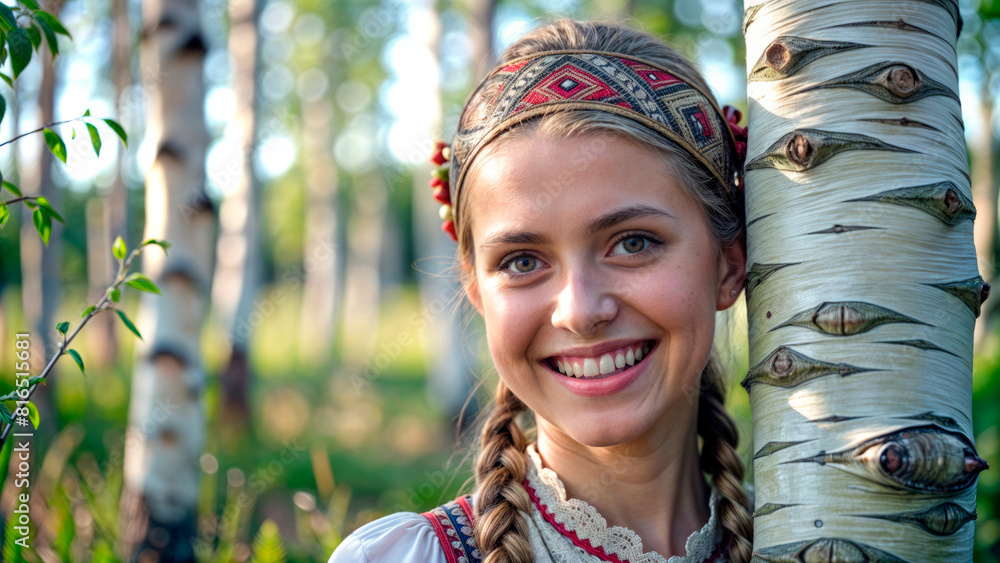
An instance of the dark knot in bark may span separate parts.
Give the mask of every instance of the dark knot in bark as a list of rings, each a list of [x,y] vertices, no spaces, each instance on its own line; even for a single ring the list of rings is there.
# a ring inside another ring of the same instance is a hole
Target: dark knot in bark
[[[907,65],[900,64],[889,68],[885,78],[884,86],[898,96],[904,98],[908,97],[916,91],[920,87],[922,83],[916,71]]]

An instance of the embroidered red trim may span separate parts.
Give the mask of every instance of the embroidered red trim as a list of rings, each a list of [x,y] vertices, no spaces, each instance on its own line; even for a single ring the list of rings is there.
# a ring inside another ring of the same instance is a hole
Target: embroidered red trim
[[[461,507],[469,520],[470,527],[474,524],[474,512],[471,505],[470,505],[465,496],[461,496],[456,500]]]
[[[448,563],[458,563],[451,541],[448,537],[441,524],[432,512],[426,512],[421,514],[430,521],[435,532],[441,544]]]
[[[592,545],[589,540],[580,538],[576,532],[568,530],[563,524],[556,521],[554,515],[550,513],[547,506],[541,503],[540,499],[537,495],[535,490],[530,484],[526,478],[523,484],[533,502],[546,520],[576,545],[591,554],[605,561],[613,563],[629,563],[629,561],[620,559],[617,555],[609,555],[600,547]]]

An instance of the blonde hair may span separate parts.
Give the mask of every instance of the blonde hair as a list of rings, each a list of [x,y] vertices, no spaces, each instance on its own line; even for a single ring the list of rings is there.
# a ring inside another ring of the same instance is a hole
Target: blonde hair
[[[526,563],[533,560],[523,513],[529,513],[532,505],[523,484],[528,461],[525,452],[528,441],[516,417],[528,409],[500,380],[493,409],[485,417],[480,436],[480,450],[476,464],[475,539],[486,563]],[[588,132],[609,133],[662,156],[683,187],[698,201],[713,232],[717,259],[726,245],[745,244],[743,202],[731,199],[717,179],[684,149],[636,121],[608,112],[593,110],[554,112],[525,120],[491,141],[472,163],[465,185],[471,185],[480,163],[506,142],[527,134],[541,134],[554,138],[564,138]],[[717,512],[720,524],[733,538],[728,556],[733,563],[748,563],[752,554],[753,522],[749,498],[742,485],[745,468],[736,450],[739,435],[734,421],[725,409],[722,375],[715,359],[710,357],[701,375],[697,430],[702,439],[700,462],[702,470],[709,473],[722,498]],[[521,37],[504,51],[498,64],[523,56],[550,50],[585,49],[622,53],[644,59],[669,69],[704,92],[711,92],[698,70],[685,57],[650,34],[618,22],[582,21],[561,17]],[[470,284],[474,265],[470,225],[473,215],[466,204],[462,218],[456,222],[463,281]]]

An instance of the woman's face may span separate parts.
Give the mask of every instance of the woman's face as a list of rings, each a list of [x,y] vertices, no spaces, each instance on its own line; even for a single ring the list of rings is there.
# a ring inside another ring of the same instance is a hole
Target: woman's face
[[[712,349],[715,313],[732,305],[744,281],[745,253],[738,244],[716,256],[712,234],[698,203],[683,190],[660,157],[614,136],[589,134],[569,139],[551,139],[534,133],[506,142],[486,157],[464,192],[463,211],[470,222],[474,256],[474,278],[468,296],[484,318],[490,352],[498,372],[510,389],[543,420],[586,446],[611,446],[636,439],[662,424],[690,423],[694,416],[699,391],[694,387]]]

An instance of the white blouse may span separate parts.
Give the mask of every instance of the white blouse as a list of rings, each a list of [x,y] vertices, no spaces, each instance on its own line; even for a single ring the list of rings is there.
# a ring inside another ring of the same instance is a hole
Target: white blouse
[[[725,563],[729,560],[723,555],[710,560],[723,537],[716,512],[721,496],[715,488],[711,488],[709,521],[699,531],[693,532],[686,540],[686,555],[672,557],[668,560],[658,553],[643,551],[641,538],[633,530],[619,526],[610,526],[594,507],[579,499],[567,498],[564,486],[553,470],[543,467],[535,446],[531,444],[526,451],[530,460],[526,479],[528,492],[533,502],[530,514],[523,513],[528,524],[531,546],[537,563],[597,563],[603,561],[619,561],[635,563]],[[350,535],[332,554],[329,563],[450,563],[431,519],[413,512],[401,512],[386,516],[363,526]],[[466,535],[471,536],[471,524],[460,515],[456,521]],[[457,556],[458,563],[468,563],[467,557]],[[470,538],[469,543],[475,555],[480,555]],[[455,541],[456,551],[461,544]],[[752,489],[747,485],[752,500]]]

